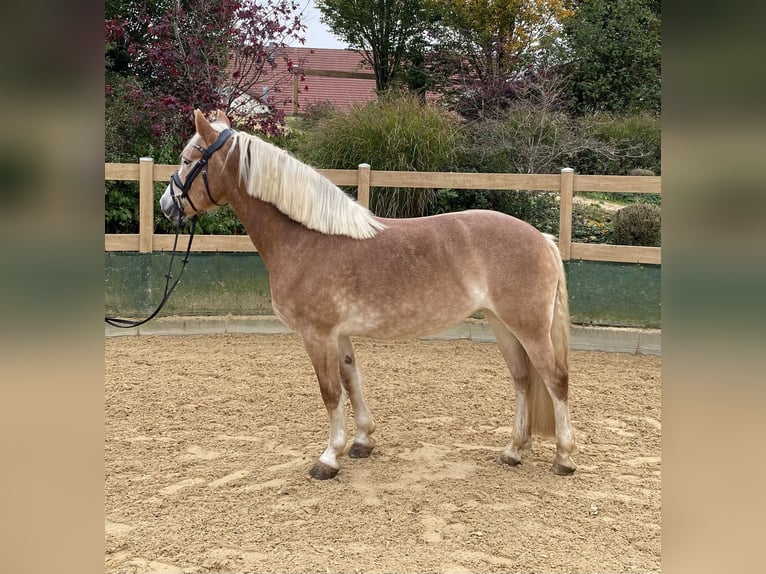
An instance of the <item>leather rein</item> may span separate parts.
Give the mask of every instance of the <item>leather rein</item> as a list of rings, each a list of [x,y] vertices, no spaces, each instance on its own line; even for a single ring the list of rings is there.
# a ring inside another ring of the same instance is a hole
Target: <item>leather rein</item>
[[[224,145],[224,144],[235,131],[231,129],[224,129],[214,143],[208,149],[197,145],[194,146],[202,152],[202,156],[190,170],[184,182],[181,182],[178,170],[174,172],[171,178],[171,194],[178,211],[178,216],[172,253],[167,274],[165,275],[166,281],[163,296],[157,308],[147,318],[140,320],[131,320],[105,316],[105,322],[113,327],[124,328],[132,328],[145,324],[156,316],[164,306],[182,278],[184,270],[189,259],[189,255],[196,228],[198,217],[196,213],[191,219],[191,227],[188,244],[179,274],[175,281],[171,284],[173,277],[172,271],[178,240],[183,223],[184,211],[181,200],[185,198],[195,212],[198,211],[187,194],[194,180],[201,174],[209,198],[213,204],[220,206],[222,205],[214,200],[209,189],[207,174],[207,167],[208,161],[213,154]],[[177,195],[172,191],[172,187],[176,187],[181,190],[181,194]]]

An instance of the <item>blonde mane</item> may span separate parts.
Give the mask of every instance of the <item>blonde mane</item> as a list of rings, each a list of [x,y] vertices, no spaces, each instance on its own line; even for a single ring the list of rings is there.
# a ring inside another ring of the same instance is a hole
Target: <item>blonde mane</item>
[[[240,178],[245,182],[247,194],[272,204],[284,214],[309,228],[326,234],[343,235],[358,239],[370,238],[385,227],[370,211],[347,195],[339,188],[311,167],[302,163],[287,152],[254,136],[241,132],[235,132],[234,137],[239,153]]]

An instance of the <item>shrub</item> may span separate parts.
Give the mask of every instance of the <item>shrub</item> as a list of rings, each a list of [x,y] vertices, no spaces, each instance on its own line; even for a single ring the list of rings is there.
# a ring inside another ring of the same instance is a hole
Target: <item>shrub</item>
[[[580,139],[575,123],[562,112],[541,108],[532,104],[517,104],[500,117],[472,123],[466,127],[466,140],[460,156],[462,171],[473,171],[503,173],[556,173],[569,164],[571,151],[578,143]]]
[[[487,209],[501,212],[514,216],[531,224],[544,233],[558,234],[559,218],[557,194],[550,192],[540,192],[501,190],[457,190],[449,189],[438,191],[436,206],[431,213],[441,213],[461,211],[469,209]]]
[[[381,97],[379,101],[351,108],[348,112],[329,113],[314,125],[306,125],[306,135],[294,152],[305,161],[319,168],[356,169],[360,163],[369,163],[376,170],[407,171],[443,171],[453,166],[455,153],[460,136],[457,122],[436,106],[421,103],[417,98],[409,95],[394,94]],[[435,200],[436,189],[381,188],[371,190],[371,208],[376,214],[384,216],[406,217],[422,215],[428,212]]]
[[[614,239],[616,244],[624,245],[661,246],[661,212],[659,207],[649,204],[636,203],[621,209],[615,213],[614,224]]]
[[[599,175],[627,175],[633,170],[642,170],[643,175],[650,173],[659,175],[661,171],[661,123],[659,117],[646,113],[623,116],[599,113],[580,118],[580,130],[582,137],[591,143],[578,151],[571,159],[573,168],[579,173]]]
[[[502,114],[493,118],[467,124],[464,129],[465,134],[456,159],[455,170],[463,172],[502,173],[555,173],[567,164],[568,149],[577,138],[573,130],[573,124],[563,113],[531,103],[518,102]],[[557,194],[550,192],[519,190],[450,190],[441,192],[438,201],[438,212],[459,211],[467,209],[491,209],[512,215],[529,223],[544,232],[557,234],[559,221]]]
[[[299,124],[301,129],[309,129],[313,128],[320,122],[330,117],[339,113],[338,108],[329,101],[320,101],[307,104],[303,109],[297,123]]]
[[[611,243],[614,232],[612,219],[610,213],[597,204],[576,202],[573,207],[572,230],[572,240],[576,242],[593,243]]]

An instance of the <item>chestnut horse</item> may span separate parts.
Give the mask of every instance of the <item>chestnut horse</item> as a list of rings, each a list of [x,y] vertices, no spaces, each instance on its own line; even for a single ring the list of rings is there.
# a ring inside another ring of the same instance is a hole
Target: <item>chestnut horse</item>
[[[527,223],[499,212],[475,210],[411,219],[379,219],[312,168],[282,150],[254,136],[230,129],[229,119],[219,111],[211,123],[198,109],[195,113],[196,132],[182,152],[182,163],[160,200],[162,212],[172,221],[225,204],[232,204],[269,271],[272,307],[278,318],[299,335],[314,367],[329,420],[329,444],[309,472],[316,480],[334,477],[347,445],[344,411],[347,396],[352,406],[356,430],[349,457],[368,457],[375,446],[373,418],[365,401],[350,335],[377,338],[411,338],[440,332],[481,309],[491,325],[516,387],[515,417],[511,441],[498,457],[498,462],[514,466],[520,464],[523,451],[531,446],[531,434],[555,435],[556,453],[552,468],[555,474],[568,475],[577,468],[571,457],[575,444],[568,405],[569,318],[565,273],[555,241]]]

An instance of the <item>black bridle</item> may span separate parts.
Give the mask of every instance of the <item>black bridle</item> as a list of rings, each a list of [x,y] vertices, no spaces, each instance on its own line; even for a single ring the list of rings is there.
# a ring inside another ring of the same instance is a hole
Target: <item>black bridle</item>
[[[185,199],[196,213],[198,210],[189,197],[188,192],[194,180],[201,172],[207,196],[213,204],[219,206],[225,205],[216,201],[210,192],[207,175],[207,167],[208,161],[213,154],[224,145],[227,140],[233,135],[234,130],[230,129],[226,129],[221,132],[216,140],[208,149],[195,144],[194,147],[202,153],[201,157],[189,171],[184,182],[181,182],[178,169],[171,175],[171,195],[182,216],[184,211],[181,200]],[[173,193],[173,187],[177,187],[181,192],[180,196]]]
[[[194,146],[202,152],[202,156],[188,173],[185,182],[181,182],[178,170],[174,172],[171,178],[171,196],[178,209],[178,217],[172,253],[169,265],[163,296],[156,310],[143,320],[131,320],[105,316],[105,323],[120,328],[132,328],[145,324],[156,316],[164,306],[180,281],[189,258],[192,242],[195,233],[198,217],[196,213],[191,219],[191,227],[188,244],[179,275],[171,285],[173,263],[176,253],[177,244],[184,217],[184,211],[181,200],[185,198],[194,211],[198,211],[188,196],[188,192],[194,180],[201,172],[208,196],[212,203],[219,206],[224,205],[214,201],[209,188],[207,176],[207,163],[212,154],[223,146],[228,139],[234,132],[230,129],[225,129],[208,149],[197,145]],[[173,185],[182,190],[180,195],[173,194]]]

